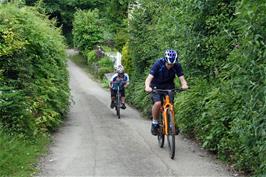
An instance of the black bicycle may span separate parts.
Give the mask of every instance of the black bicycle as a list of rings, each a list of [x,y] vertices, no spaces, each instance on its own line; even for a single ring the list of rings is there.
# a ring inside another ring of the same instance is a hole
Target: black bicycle
[[[121,95],[120,90],[123,89],[125,82],[123,81],[118,81],[113,83],[114,85],[115,91],[116,89],[115,104],[115,108],[118,119],[120,119],[121,102]]]

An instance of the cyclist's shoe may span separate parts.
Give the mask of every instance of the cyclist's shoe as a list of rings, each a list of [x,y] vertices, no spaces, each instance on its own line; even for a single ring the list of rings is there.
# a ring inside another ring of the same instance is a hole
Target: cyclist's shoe
[[[115,105],[114,101],[111,101],[111,103],[110,107],[113,109],[115,106]]]
[[[126,107],[124,103],[121,103],[121,109],[126,109]]]
[[[159,124],[157,123],[158,124],[152,123],[151,127],[151,131],[152,135],[157,136],[158,134],[159,128]]]
[[[180,133],[180,129],[178,128],[177,129],[176,127],[175,132],[176,130],[175,135],[178,135]]]

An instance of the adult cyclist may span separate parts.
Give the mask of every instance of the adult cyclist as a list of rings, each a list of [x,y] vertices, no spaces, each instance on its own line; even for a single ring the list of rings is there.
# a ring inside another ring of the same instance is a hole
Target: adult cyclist
[[[188,85],[183,73],[182,68],[180,63],[178,63],[178,56],[175,50],[170,49],[165,51],[165,54],[164,58],[161,58],[154,63],[150,71],[150,72],[145,81],[145,91],[148,92],[152,92],[152,95],[153,104],[152,109],[152,116],[153,118],[151,128],[151,133],[156,136],[158,134],[158,130],[159,126],[158,121],[160,111],[161,103],[161,99],[162,95],[158,93],[155,93],[151,90],[156,87],[158,89],[174,89],[175,87],[174,80],[177,75],[178,77],[181,85],[181,89],[188,89]],[[173,103],[174,100],[174,95],[170,95],[170,98]]]
[[[115,107],[115,103],[116,91],[116,85],[114,84],[120,83],[122,87],[121,87],[120,91],[121,97],[121,107],[122,109],[126,109],[125,100],[125,87],[127,87],[129,83],[129,77],[127,73],[124,73],[124,67],[122,65],[118,65],[116,69],[116,72],[112,77],[109,84],[111,95],[111,103],[110,107],[113,109]]]

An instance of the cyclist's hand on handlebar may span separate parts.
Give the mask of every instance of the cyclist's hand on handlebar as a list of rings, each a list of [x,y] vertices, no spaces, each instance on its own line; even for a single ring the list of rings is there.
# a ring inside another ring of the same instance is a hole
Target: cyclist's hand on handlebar
[[[128,83],[125,81],[121,81],[119,84],[120,87],[126,87],[124,86]]]
[[[124,86],[125,89],[128,85],[128,83],[125,83]]]
[[[152,92],[153,89],[150,87],[145,87],[145,91],[149,93]]]

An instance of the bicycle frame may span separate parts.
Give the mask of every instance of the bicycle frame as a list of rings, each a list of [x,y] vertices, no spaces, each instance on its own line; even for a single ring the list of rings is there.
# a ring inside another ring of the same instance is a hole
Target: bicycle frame
[[[164,123],[163,132],[164,135],[168,135],[169,130],[168,129],[168,125],[169,123],[167,117],[167,110],[169,109],[173,116],[174,118],[174,107],[170,100],[170,96],[169,95],[165,95],[163,99],[162,112],[163,119]],[[173,120],[175,126],[175,121],[173,118]]]
[[[165,90],[159,89],[155,89],[152,91],[159,93],[161,92],[163,95],[163,97],[161,101],[162,104],[160,108],[160,118],[159,122],[160,126],[160,130],[158,136],[157,135],[158,139],[159,146],[162,148],[164,145],[164,140],[166,135],[167,139],[168,145],[170,152],[170,158],[173,159],[174,159],[175,155],[175,140],[176,130],[175,125],[176,127],[175,119],[174,106],[170,99],[170,96],[172,92],[180,92],[184,90],[178,89]]]
[[[121,96],[120,89],[118,86],[118,89],[116,91],[115,103],[118,104],[119,103],[120,104],[121,102]],[[119,105],[117,105],[117,106],[121,106]]]

